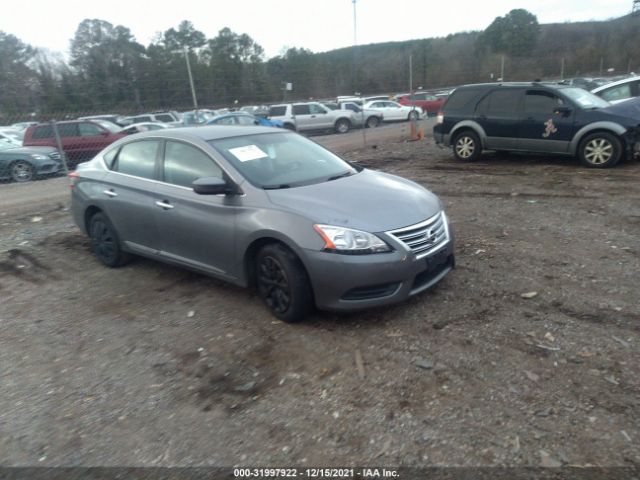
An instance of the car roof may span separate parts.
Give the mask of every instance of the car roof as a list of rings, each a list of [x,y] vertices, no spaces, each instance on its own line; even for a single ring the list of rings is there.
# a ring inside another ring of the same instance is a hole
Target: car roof
[[[163,137],[188,140],[202,140],[206,141],[265,133],[275,133],[273,132],[283,133],[282,129],[278,129],[273,127],[251,126],[206,125],[204,126],[177,128],[173,128],[148,132],[143,132],[136,135],[136,138],[151,137]]]
[[[634,77],[629,77],[616,81],[604,84],[591,90],[591,92],[596,93],[608,88],[616,86],[621,85],[635,81],[639,81],[640,80],[640,76],[632,76]]]
[[[575,87],[568,85],[564,85],[555,83],[537,82],[505,82],[497,83],[485,83],[469,84],[458,87],[454,90],[463,89],[471,89],[475,88],[480,89],[487,89],[501,87],[519,87],[536,88],[545,87],[554,89],[558,89],[575,88]]]

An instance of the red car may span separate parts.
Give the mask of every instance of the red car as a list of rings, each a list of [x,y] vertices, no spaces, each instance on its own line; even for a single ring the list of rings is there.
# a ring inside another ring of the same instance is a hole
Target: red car
[[[403,95],[398,98],[398,102],[402,105],[411,106],[415,105],[423,110],[427,114],[432,115],[436,115],[446,100],[447,96],[438,96],[424,92],[412,94]]]
[[[126,136],[117,125],[104,121],[66,121],[57,123],[58,131],[61,138],[62,147],[67,157],[71,169],[79,163],[91,159],[104,148],[115,141]],[[46,146],[57,147],[56,140],[51,123],[32,125],[26,130],[23,142],[23,146]]]

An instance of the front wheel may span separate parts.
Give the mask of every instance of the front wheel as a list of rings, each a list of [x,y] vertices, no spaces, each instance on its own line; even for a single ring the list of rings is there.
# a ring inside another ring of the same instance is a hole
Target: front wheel
[[[416,111],[411,111],[408,115],[408,119],[409,121],[413,121],[418,120],[419,116],[418,112]]]
[[[336,122],[335,127],[335,131],[338,133],[342,134],[346,133],[350,130],[351,126],[351,124],[348,120],[344,119],[341,119]]]
[[[469,130],[461,132],[454,137],[453,146],[453,153],[458,160],[473,161],[477,159],[481,152],[481,147],[480,140],[477,134]]]
[[[25,161],[20,160],[13,163],[10,170],[12,180],[16,182],[26,182],[32,180],[35,174],[35,170],[33,166],[29,163]]]
[[[256,258],[256,281],[259,294],[265,304],[278,319],[291,323],[300,321],[310,312],[313,306],[313,297],[309,281],[305,271],[300,261],[290,250],[279,244],[270,244],[263,247],[259,252]]]
[[[101,262],[107,267],[114,268],[124,265],[130,259],[130,255],[123,251],[120,246],[120,242],[117,233],[108,218],[102,213],[96,213],[91,219],[89,225],[89,233],[92,251]]]
[[[580,142],[578,153],[579,160],[586,166],[593,168],[607,168],[615,166],[620,160],[622,153],[622,146],[620,141],[615,135],[605,132],[597,132],[587,136]]]

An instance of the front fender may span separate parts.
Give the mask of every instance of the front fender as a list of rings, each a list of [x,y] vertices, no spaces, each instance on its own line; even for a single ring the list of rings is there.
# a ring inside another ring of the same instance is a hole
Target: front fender
[[[570,144],[569,150],[571,154],[576,154],[579,145],[582,139],[591,132],[598,130],[605,130],[622,137],[628,129],[617,123],[608,121],[600,121],[598,122],[591,123],[581,128],[574,136]]]

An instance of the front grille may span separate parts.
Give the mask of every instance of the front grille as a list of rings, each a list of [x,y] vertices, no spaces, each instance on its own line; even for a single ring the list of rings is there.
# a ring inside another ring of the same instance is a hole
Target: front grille
[[[406,227],[387,232],[389,234],[401,241],[405,245],[419,258],[427,256],[449,240],[449,234],[446,219],[443,211],[439,213],[423,222]]]

